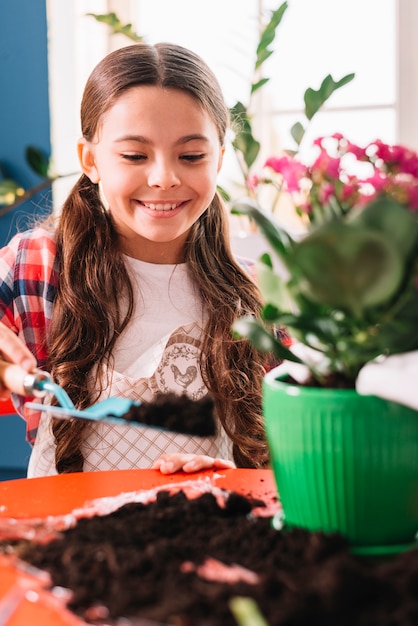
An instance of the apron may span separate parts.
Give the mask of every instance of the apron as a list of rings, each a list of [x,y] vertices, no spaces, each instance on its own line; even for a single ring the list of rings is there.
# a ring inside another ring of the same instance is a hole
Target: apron
[[[86,437],[81,449],[85,460],[84,471],[98,471],[124,469],[151,468],[153,464],[163,453],[178,453],[206,455],[232,460],[232,445],[224,430],[219,426],[217,435],[213,437],[195,437],[163,430],[158,430],[144,426],[130,426],[101,423],[90,423]],[[123,374],[114,371],[107,382],[107,386],[100,396],[100,400],[112,396],[119,396],[133,400],[150,402],[157,393],[173,392],[179,395],[185,393],[191,398],[197,400],[203,397],[207,392],[201,376],[199,363],[201,343],[201,329],[198,324],[192,323],[178,328],[171,334],[160,340],[139,357]],[[58,474],[55,467],[55,444],[51,429],[51,412],[43,413],[28,467],[28,477]],[[132,376],[132,372],[141,372],[141,376]]]

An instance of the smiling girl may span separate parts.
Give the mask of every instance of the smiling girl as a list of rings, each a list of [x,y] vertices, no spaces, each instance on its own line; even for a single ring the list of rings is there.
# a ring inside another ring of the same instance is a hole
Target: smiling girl
[[[28,476],[37,476],[65,472],[156,467],[165,473],[231,466],[262,467],[268,461],[261,411],[261,388],[265,359],[245,340],[232,338],[231,324],[241,315],[258,314],[262,300],[245,264],[234,257],[230,250],[227,213],[216,190],[217,176],[222,164],[229,113],[216,78],[204,62],[193,52],[173,44],[134,44],[111,53],[96,66],[87,82],[81,105],[82,136],[77,146],[82,173],[52,226],[45,224],[14,237],[0,253],[0,320],[20,337],[36,358],[38,366],[47,369],[81,409],[109,396],[120,396],[151,403],[156,394],[174,392],[198,399],[209,393],[214,399],[219,428],[216,437],[201,438],[137,427],[58,420],[48,413],[41,416],[25,411],[29,439],[33,444]]]

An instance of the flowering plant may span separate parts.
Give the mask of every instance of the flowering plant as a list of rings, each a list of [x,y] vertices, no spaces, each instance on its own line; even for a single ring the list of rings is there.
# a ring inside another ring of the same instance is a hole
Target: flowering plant
[[[379,356],[410,351],[418,349],[418,155],[406,147],[386,144],[377,139],[364,147],[357,146],[340,134],[317,139],[313,145],[313,156],[308,164],[297,154],[272,157],[265,162],[265,175],[250,180],[253,190],[264,184],[272,185],[290,198],[305,227],[303,236],[294,237],[278,222],[275,213],[263,211],[254,200],[245,199],[233,205],[232,212],[246,215],[254,220],[270,245],[271,252],[278,257],[281,267],[274,264],[270,253],[264,254],[257,263],[258,280],[265,304],[259,320],[243,317],[233,326],[236,335],[248,337],[259,349],[274,352],[278,358],[299,362],[303,361],[284,346],[273,330],[284,325],[292,337],[314,351],[319,358],[314,363],[305,363],[320,386],[355,386],[355,379],[363,365]]]

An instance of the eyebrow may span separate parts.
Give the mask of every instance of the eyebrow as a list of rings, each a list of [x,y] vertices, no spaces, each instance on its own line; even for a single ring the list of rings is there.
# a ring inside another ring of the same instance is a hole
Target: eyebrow
[[[151,142],[145,137],[141,135],[125,135],[114,140],[114,143],[120,143],[128,141],[132,141],[137,142],[143,144],[150,144]],[[175,144],[182,145],[197,140],[207,142],[209,141],[208,137],[202,134],[196,133],[197,134],[192,134],[181,137]]]

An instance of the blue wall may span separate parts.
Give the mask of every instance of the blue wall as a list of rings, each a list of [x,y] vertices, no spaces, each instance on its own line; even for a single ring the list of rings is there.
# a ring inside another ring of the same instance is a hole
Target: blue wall
[[[29,167],[25,161],[25,150],[28,145],[36,146],[46,154],[50,155],[50,122],[49,111],[46,0],[4,0],[0,7],[1,28],[0,45],[0,162],[10,177],[16,179],[26,190],[42,181]],[[0,480],[25,476],[30,447],[25,440],[25,425],[23,420],[16,416],[4,417],[0,416]],[[23,230],[33,215],[49,208],[51,193],[47,190],[18,207],[11,213],[0,218],[0,246],[5,244],[17,230]]]
[[[14,178],[26,189],[40,183],[42,179],[33,173],[25,161],[25,150],[28,145],[34,145],[43,151],[46,155],[50,155],[50,124],[49,111],[46,0],[10,0],[1,3],[0,10],[1,25],[0,52],[0,162],[9,177]],[[22,230],[28,223],[27,216],[39,212],[40,207],[46,208],[50,203],[50,191],[47,190],[16,208],[13,212],[0,218],[0,245],[4,245],[17,230]]]

